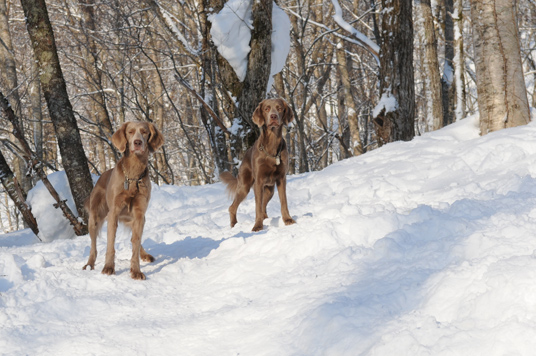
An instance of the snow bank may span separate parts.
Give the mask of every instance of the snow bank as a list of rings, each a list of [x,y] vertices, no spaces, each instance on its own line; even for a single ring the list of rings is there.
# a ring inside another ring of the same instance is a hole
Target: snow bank
[[[239,208],[237,227],[230,229],[227,209],[229,205],[222,183],[200,187],[154,186],[143,239],[144,248],[156,257],[154,264],[141,263],[148,280],[135,282],[129,278],[130,236],[126,230],[119,231],[116,243],[116,276],[102,276],[106,240],[99,238],[96,271],[83,271],[89,252],[89,236],[37,244],[30,239],[15,245],[9,235],[0,237],[0,347],[4,354],[67,354],[308,355],[530,355],[536,350],[536,252],[536,124],[532,124],[479,137],[477,118],[468,118],[441,130],[406,142],[396,142],[361,156],[334,164],[323,171],[288,177],[289,210],[298,223],[289,227],[282,223],[277,194],[269,205],[263,232],[251,233],[254,222],[254,202],[252,192]]]
[[[68,239],[76,236],[68,220],[63,215],[62,211],[58,208],[54,208],[55,201],[43,183],[40,180],[36,185],[28,194],[27,200],[37,221],[39,229],[39,236],[43,242],[49,242],[56,239]],[[75,216],[79,216],[73,199],[65,171],[53,173],[47,176],[50,182],[56,190],[62,200],[67,200],[67,204]],[[94,183],[98,180],[98,176],[92,176]]]
[[[72,238],[76,236],[70,224],[63,216],[61,209],[57,209],[53,206],[56,202],[40,180],[33,189],[28,194],[27,200],[37,221],[39,228],[39,236],[42,241],[48,242],[57,239],[65,239]],[[48,176],[49,181],[54,187],[62,200],[67,200],[67,204],[75,216],[78,216],[74,201],[68,183],[67,178],[64,172],[55,172]]]

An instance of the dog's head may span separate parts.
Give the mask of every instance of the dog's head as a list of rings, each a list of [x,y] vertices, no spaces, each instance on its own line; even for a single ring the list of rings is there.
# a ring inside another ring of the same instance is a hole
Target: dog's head
[[[279,98],[275,99],[265,99],[260,103],[254,112],[252,119],[257,126],[262,127],[265,125],[270,129],[276,129],[283,125],[287,125],[293,120],[294,116],[292,110],[285,100]]]
[[[126,122],[112,135],[112,142],[121,153],[125,152],[128,147],[128,151],[137,155],[141,155],[150,152],[154,152],[162,146],[164,142],[164,137],[156,127],[152,123],[146,122],[137,122]]]

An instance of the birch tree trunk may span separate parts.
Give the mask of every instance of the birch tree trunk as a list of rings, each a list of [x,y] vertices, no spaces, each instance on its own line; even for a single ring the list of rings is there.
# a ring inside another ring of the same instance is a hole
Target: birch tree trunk
[[[530,119],[529,108],[522,66],[516,16],[516,0],[471,0],[471,7],[473,42],[475,56],[478,103],[480,115],[480,126],[482,135],[505,128],[527,124]]]
[[[381,43],[380,48],[380,102],[374,110],[374,119],[377,129],[378,144],[381,145],[398,140],[409,141],[415,136],[415,103],[413,57],[413,39],[412,0],[381,0],[382,8],[380,30]]]
[[[453,17],[453,21],[455,22],[454,33],[455,31],[454,40],[454,48],[455,52],[454,63],[455,83],[456,97],[455,114],[456,122],[466,117],[466,102],[465,79],[465,56],[463,34],[463,25],[464,21],[463,12],[463,0],[456,0],[455,7],[455,11]]]
[[[53,32],[44,0],[21,0],[27,24],[27,28],[34,53],[39,65],[41,87],[49,110],[50,117],[53,123],[62,159],[62,163],[67,175],[70,187],[79,216],[87,223],[87,214],[84,208],[84,200],[90,193],[93,187],[92,181],[88,166],[88,162],[82,144],[77,124],[67,92],[66,84],[61,70]],[[88,232],[83,230],[82,235]]]

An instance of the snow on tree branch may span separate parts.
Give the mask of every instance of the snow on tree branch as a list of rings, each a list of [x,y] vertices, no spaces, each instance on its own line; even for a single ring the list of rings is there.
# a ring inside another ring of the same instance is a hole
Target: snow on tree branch
[[[333,18],[340,27],[351,34],[358,42],[360,46],[364,48],[370,52],[375,58],[379,62],[378,58],[379,56],[379,46],[359,31],[353,27],[347,22],[343,19],[342,14],[342,9],[339,4],[338,0],[332,0],[332,4],[334,5],[335,13],[333,16]]]
[[[252,17],[252,1],[248,0],[231,0],[227,2],[219,13],[209,15],[208,19],[212,24],[210,32],[212,39],[220,54],[227,60],[234,70],[240,81],[244,81],[247,71],[248,55],[251,49],[249,45],[251,37]]]
[[[234,70],[240,81],[243,81],[246,75],[248,62],[248,55],[250,51],[251,30],[253,25],[252,18],[252,0],[229,0],[219,13],[207,16],[212,25],[210,33],[219,53],[227,60]],[[290,21],[285,12],[273,2],[272,17],[272,33],[271,68],[270,79],[268,85],[268,91],[273,81],[272,77],[283,69],[290,49]]]
[[[375,43],[371,42],[375,45],[375,50],[372,50],[364,45],[363,42],[340,34],[335,31],[339,31],[337,28],[333,29],[323,24],[314,21],[309,18],[305,18],[299,14],[289,9],[286,9],[289,13],[298,18],[305,21],[310,24],[321,28],[326,31],[317,37],[316,41],[321,37],[328,34],[332,34],[337,37],[338,37],[347,42],[355,44],[366,49],[372,54],[376,61],[379,66],[379,47]]]
[[[272,12],[272,24],[271,47],[271,70],[267,88],[269,92],[273,82],[273,77],[280,72],[284,68],[290,49],[290,34],[291,24],[288,15],[278,6],[274,2]]]

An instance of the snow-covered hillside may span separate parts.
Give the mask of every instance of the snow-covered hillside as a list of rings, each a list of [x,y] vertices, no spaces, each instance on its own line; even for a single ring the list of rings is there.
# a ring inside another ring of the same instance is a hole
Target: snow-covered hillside
[[[261,233],[250,232],[254,222],[253,192],[239,208],[237,227],[230,229],[227,209],[230,203],[221,184],[199,187],[154,186],[143,241],[146,250],[157,258],[154,264],[141,264],[147,281],[134,281],[129,278],[130,237],[123,229],[117,238],[117,275],[101,275],[106,238],[99,238],[96,271],[82,271],[89,252],[89,236],[39,243],[27,230],[0,236],[0,354],[19,355],[420,355],[533,355],[536,348],[536,124],[479,137],[476,119],[470,118],[407,143],[394,143],[364,155],[332,165],[323,171],[289,177],[288,192],[290,214],[298,221],[290,227],[282,223],[277,195],[267,208],[269,216]]]

